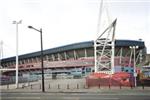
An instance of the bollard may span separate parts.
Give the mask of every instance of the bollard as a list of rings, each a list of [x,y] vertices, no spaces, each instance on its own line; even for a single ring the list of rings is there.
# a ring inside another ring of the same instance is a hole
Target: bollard
[[[9,84],[7,84],[7,89],[9,89]]]
[[[58,83],[58,89],[60,89],[60,85]]]
[[[23,90],[24,89],[24,85],[22,85]]]
[[[49,90],[50,88],[50,83],[49,85]]]
[[[132,90],[133,88],[132,83],[130,86]]]
[[[109,83],[109,89],[111,89],[111,85]]]
[[[144,91],[144,84],[142,84],[142,88]]]
[[[31,90],[32,88],[32,83],[31,85]]]
[[[120,89],[122,89],[122,86],[120,82]]]
[[[77,84],[77,89],[79,89],[79,84]]]
[[[98,85],[99,87],[100,90],[100,84]]]
[[[69,89],[69,84],[67,84],[67,89]]]

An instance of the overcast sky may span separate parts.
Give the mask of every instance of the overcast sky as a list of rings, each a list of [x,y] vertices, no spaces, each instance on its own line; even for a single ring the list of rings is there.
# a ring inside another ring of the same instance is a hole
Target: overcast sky
[[[97,27],[100,3],[101,0],[0,0],[0,41],[3,41],[3,57],[15,56],[16,36],[16,26],[11,23],[15,20],[17,21],[22,20],[22,24],[19,24],[19,54],[24,54],[32,52],[39,51],[40,49],[40,34],[36,31],[27,28],[28,25],[31,25],[38,29],[43,28],[43,43],[44,49],[47,49],[60,46],[83,41],[93,40],[96,35],[97,31]],[[105,0],[104,7],[107,12],[108,10],[109,18],[113,20],[117,17],[116,35],[116,39],[128,39],[135,40],[142,39],[145,43],[147,47],[149,54],[150,52],[150,1],[148,0],[109,0]]]

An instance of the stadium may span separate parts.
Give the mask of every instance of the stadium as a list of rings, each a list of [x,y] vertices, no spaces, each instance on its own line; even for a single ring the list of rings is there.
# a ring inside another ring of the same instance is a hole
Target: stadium
[[[45,76],[49,75],[53,78],[57,78],[57,77],[65,74],[66,76],[71,74],[74,78],[75,77],[85,76],[93,72],[94,72],[94,41],[86,41],[84,42],[76,43],[58,47],[45,50],[44,51],[43,53],[44,57],[43,56],[44,64],[44,70]],[[136,58],[136,65],[137,65],[143,61],[140,60],[143,60],[146,53],[146,48],[144,42],[140,40],[115,40],[115,72],[119,72],[122,71],[126,72],[133,73],[133,53],[131,47],[134,46],[138,46],[135,53]],[[32,75],[39,75],[40,77],[41,71],[41,55],[40,51],[36,52],[35,52],[22,55],[19,56],[19,75],[20,77]],[[8,58],[2,59],[1,64],[3,68],[15,68],[15,64],[16,60],[15,56]],[[6,71],[3,71],[2,74],[8,76],[15,76],[15,70],[10,70]]]

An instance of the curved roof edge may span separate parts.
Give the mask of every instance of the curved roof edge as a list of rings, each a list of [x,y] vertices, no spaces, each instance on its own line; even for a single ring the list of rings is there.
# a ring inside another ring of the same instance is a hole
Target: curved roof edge
[[[60,52],[67,51],[75,49],[88,48],[93,47],[94,45],[94,41],[90,40],[92,41],[88,41],[76,43],[71,44],[57,47],[49,49],[44,50],[43,53],[44,55],[49,54]],[[144,41],[140,41],[139,39],[139,41],[133,40],[116,40],[115,42],[115,46],[118,47],[124,47],[135,46],[139,46],[141,48],[145,48],[145,44]],[[31,58],[32,57],[40,56],[40,51],[38,51],[36,52],[30,53],[21,55],[20,54],[19,59]],[[4,61],[13,61],[15,60],[15,56],[13,57],[11,57],[2,59],[2,63]]]

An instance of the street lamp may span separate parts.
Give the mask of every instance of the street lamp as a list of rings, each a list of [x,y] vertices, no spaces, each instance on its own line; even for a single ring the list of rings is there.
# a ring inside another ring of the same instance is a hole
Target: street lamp
[[[18,88],[18,24],[21,24],[22,22],[22,20],[18,21],[17,23],[17,21],[13,21],[13,24],[17,25],[16,26],[16,88]]]
[[[136,70],[136,57],[135,59],[136,55],[135,50],[136,49],[140,48],[137,46],[130,46],[131,49],[133,49],[134,55],[134,76],[135,88],[137,86],[137,82],[136,79],[137,75]]]
[[[28,26],[28,28],[33,29],[39,32],[40,32],[41,44],[41,64],[42,78],[42,92],[45,92],[44,79],[44,73],[43,60],[43,46],[42,33],[42,29],[39,30],[31,26]]]

